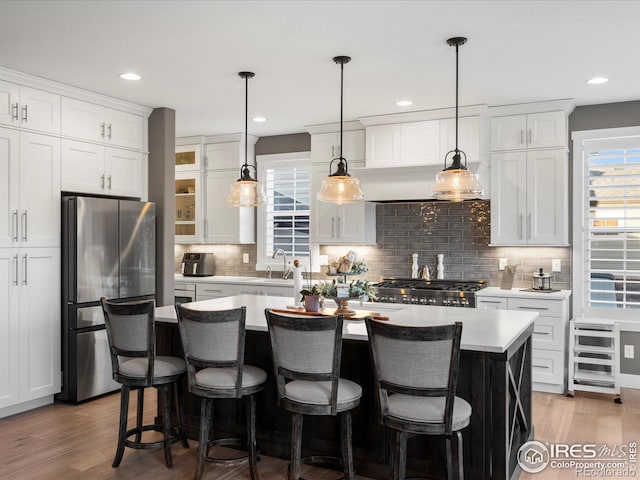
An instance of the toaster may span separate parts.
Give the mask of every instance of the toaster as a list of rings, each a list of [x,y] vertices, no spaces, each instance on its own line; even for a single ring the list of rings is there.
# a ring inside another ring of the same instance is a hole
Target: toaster
[[[200,253],[188,252],[183,255],[182,263],[183,265],[183,276],[213,276],[215,273],[214,258],[213,253]]]

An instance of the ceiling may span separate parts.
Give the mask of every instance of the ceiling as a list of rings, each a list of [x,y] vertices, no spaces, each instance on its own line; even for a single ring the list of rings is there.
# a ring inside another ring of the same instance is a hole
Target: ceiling
[[[469,42],[460,48],[460,105],[501,105],[572,97],[578,105],[640,100],[640,1],[364,1],[219,1],[59,1],[1,0],[0,5],[0,66],[152,107],[169,107],[176,110],[176,136],[236,133],[244,130],[244,82],[236,73],[247,69],[257,74],[249,83],[249,116],[267,116],[266,123],[249,122],[249,133],[259,136],[303,132],[305,125],[338,122],[340,69],[331,59],[338,54],[354,58],[344,69],[344,120],[353,120],[363,116],[450,107],[455,103],[455,50],[446,44],[447,37],[468,36]],[[120,72],[135,71],[144,77],[139,82],[120,80]],[[593,76],[609,76],[609,83],[597,86],[585,84]],[[407,98],[415,102],[409,107],[397,107],[395,101]]]

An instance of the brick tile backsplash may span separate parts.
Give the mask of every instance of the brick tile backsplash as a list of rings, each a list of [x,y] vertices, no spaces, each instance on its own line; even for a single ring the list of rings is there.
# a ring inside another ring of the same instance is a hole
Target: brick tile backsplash
[[[328,255],[330,261],[336,260],[351,249],[356,251],[359,259],[366,262],[370,269],[363,277],[375,282],[388,277],[410,277],[412,254],[417,252],[419,265],[428,265],[435,279],[436,254],[444,254],[445,279],[487,280],[490,286],[500,286],[503,271],[498,270],[499,258],[508,258],[508,264],[517,266],[513,286],[518,289],[531,287],[531,275],[541,267],[550,272],[552,259],[561,259],[562,273],[552,273],[552,288],[571,289],[571,247],[489,247],[490,237],[490,201],[443,202],[428,201],[423,202],[381,203],[376,207],[377,225],[377,246],[320,246],[320,253]],[[186,251],[214,252],[216,259],[216,275],[264,276],[264,272],[255,272],[256,245],[198,245],[175,245],[175,271],[180,272],[182,254]],[[250,263],[242,263],[242,253],[249,253]],[[317,278],[329,278],[323,273],[314,275]]]

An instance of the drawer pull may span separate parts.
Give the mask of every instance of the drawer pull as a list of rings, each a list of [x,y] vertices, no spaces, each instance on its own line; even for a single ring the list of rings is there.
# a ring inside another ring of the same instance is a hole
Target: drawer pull
[[[534,365],[536,364],[532,365],[533,368],[548,369],[552,368],[551,367],[546,365]]]
[[[534,307],[522,306],[518,306],[519,309],[534,310],[549,310],[549,308],[547,307]]]
[[[482,300],[479,302],[483,303],[500,304],[503,302],[501,301],[486,300]]]
[[[548,332],[539,332],[533,331],[534,335],[549,335],[552,333]]]

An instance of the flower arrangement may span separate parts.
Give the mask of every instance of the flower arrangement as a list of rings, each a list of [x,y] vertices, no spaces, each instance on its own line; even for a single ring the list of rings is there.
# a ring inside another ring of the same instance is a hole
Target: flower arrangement
[[[376,289],[370,282],[361,280],[353,280],[348,286],[348,298],[356,298],[364,300],[371,299],[376,300]],[[322,296],[326,298],[338,298],[338,291],[337,284],[334,279],[333,281],[322,281],[313,286],[313,291],[318,292],[319,293],[314,293]]]

